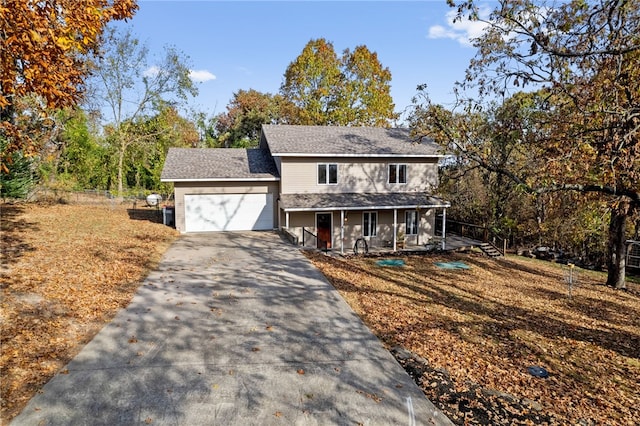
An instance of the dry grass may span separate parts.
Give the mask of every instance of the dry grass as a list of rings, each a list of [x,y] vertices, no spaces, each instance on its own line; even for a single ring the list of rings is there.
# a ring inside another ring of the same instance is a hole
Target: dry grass
[[[494,260],[474,254],[455,254],[444,256],[408,256],[404,267],[379,267],[375,258],[336,258],[310,253],[310,258],[375,333],[390,347],[399,345],[426,359],[433,368],[446,369],[458,392],[481,387],[508,393],[520,401],[533,401],[539,412],[561,424],[606,424],[635,425],[640,417],[640,292],[637,284],[629,284],[629,291],[619,291],[600,285],[605,280],[602,274],[580,270],[578,285],[570,298],[561,265],[513,257]],[[456,413],[456,423],[482,423],[460,412],[460,407],[442,406],[451,403],[451,397],[430,393],[428,377],[423,388],[429,397],[449,413]],[[467,270],[449,270],[436,267],[434,261],[464,261],[471,268]],[[542,366],[551,373],[548,379],[535,378],[527,372],[527,366]],[[508,424],[515,424],[514,418],[501,418]]]
[[[131,218],[125,206],[111,205],[105,206],[5,204],[0,206],[2,217],[2,270],[0,276],[2,294],[0,317],[0,363],[2,406],[0,421],[5,422],[14,417],[33,394],[73,357],[118,310],[128,304],[139,284],[150,268],[157,264],[162,254],[177,235],[176,231],[161,224]]]

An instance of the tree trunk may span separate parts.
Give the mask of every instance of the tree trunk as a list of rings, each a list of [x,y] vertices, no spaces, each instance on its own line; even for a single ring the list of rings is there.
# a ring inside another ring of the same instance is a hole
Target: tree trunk
[[[13,104],[11,101],[11,97],[9,97],[9,104],[4,107],[0,108],[0,121],[12,124],[16,123],[15,122],[15,109]]]
[[[123,170],[124,166],[125,146],[122,142],[121,148],[118,154],[118,172],[117,170],[118,199],[122,199],[123,195]]]
[[[619,289],[626,289],[625,275],[626,263],[626,224],[630,209],[630,203],[626,199],[621,199],[612,209],[609,227],[608,256],[608,270],[607,285]]]

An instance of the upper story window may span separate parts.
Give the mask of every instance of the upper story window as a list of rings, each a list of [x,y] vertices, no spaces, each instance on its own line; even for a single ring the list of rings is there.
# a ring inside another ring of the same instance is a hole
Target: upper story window
[[[338,180],[338,165],[334,163],[319,163],[318,166],[318,184],[322,185],[331,184],[337,184]]]
[[[407,184],[407,164],[389,164],[388,171],[388,184]]]

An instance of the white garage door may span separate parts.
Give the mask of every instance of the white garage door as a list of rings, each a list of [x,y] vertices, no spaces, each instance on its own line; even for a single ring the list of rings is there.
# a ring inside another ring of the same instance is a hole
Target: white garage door
[[[273,194],[206,194],[204,195],[185,195],[185,232],[260,230],[269,230],[274,228],[273,213]]]

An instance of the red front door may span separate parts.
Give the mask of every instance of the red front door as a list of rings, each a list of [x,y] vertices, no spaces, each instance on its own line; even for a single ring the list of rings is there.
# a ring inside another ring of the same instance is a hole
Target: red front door
[[[320,213],[316,215],[317,243],[317,248],[322,249],[327,249],[331,248],[331,213]]]

